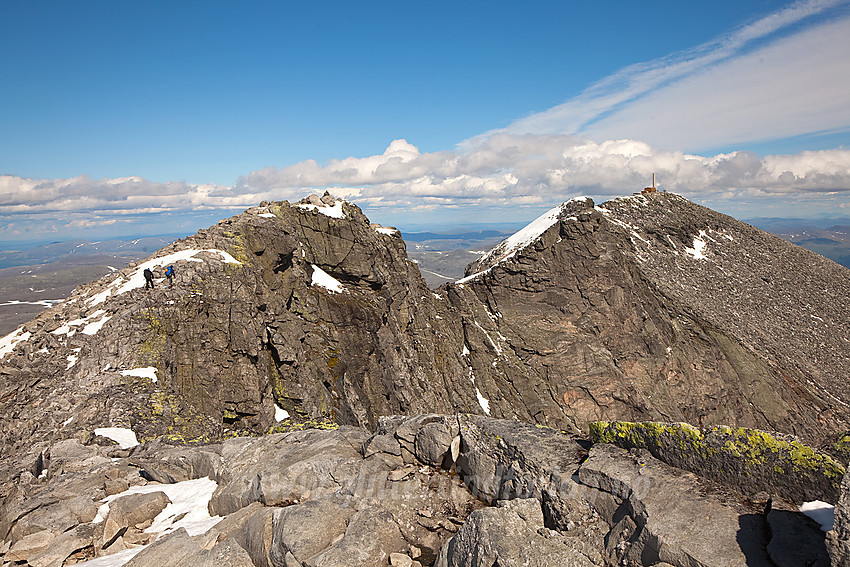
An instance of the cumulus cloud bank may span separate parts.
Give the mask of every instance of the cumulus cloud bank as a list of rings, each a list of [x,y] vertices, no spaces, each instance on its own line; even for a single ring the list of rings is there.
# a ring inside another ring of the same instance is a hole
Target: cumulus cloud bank
[[[469,150],[420,153],[416,147],[403,140],[395,140],[382,155],[332,161],[324,166],[308,161],[282,168],[268,168],[251,173],[240,180],[237,187],[242,191],[299,194],[309,187],[329,187],[334,194],[348,197],[367,207],[389,207],[422,208],[471,204],[494,206],[556,202],[569,195],[586,194],[605,196],[627,194],[645,187],[654,171],[664,188],[701,201],[797,193],[844,194],[850,191],[850,150],[811,151],[798,154],[760,157],[748,152],[734,152],[706,157],[679,152],[657,151],[644,142],[624,139],[596,142],[560,135],[515,135],[499,133],[482,140]]]
[[[426,153],[404,140],[394,140],[382,154],[333,160],[324,165],[309,160],[285,167],[260,169],[241,178],[235,186],[193,185],[180,182],[154,183],[137,177],[99,180],[82,177],[54,180],[37,180],[0,175],[0,215],[55,214],[67,211],[85,212],[88,220],[76,219],[76,226],[113,223],[120,215],[205,209],[241,209],[265,199],[298,199],[312,191],[330,190],[335,195],[348,198],[366,209],[426,210],[441,207],[483,206],[488,207],[543,206],[577,195],[614,196],[641,190],[655,172],[662,188],[702,202],[782,196],[785,201],[811,194],[843,201],[850,195],[850,150],[808,151],[793,155],[758,156],[747,152],[731,152],[708,157],[654,149],[644,142],[626,139],[595,142],[564,135],[515,135],[499,133],[479,142],[474,149]]]

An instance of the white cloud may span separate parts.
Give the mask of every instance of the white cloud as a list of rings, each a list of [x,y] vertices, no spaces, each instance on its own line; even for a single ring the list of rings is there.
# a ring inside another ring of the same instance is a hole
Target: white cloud
[[[264,199],[299,199],[308,193],[328,189],[336,195],[348,198],[367,210],[422,212],[463,207],[496,208],[525,207],[540,208],[584,193],[598,198],[632,193],[646,186],[655,172],[661,187],[701,202],[757,201],[782,196],[785,201],[812,195],[839,203],[850,199],[850,150],[807,151],[798,154],[760,157],[744,151],[705,157],[681,152],[659,151],[644,142],[626,139],[595,142],[564,135],[512,135],[500,132],[478,142],[472,149],[424,153],[405,140],[394,140],[383,154],[334,160],[323,166],[311,160],[280,168],[266,168],[243,177],[235,187],[190,185],[183,183],[152,183],[140,178],[95,180],[84,177],[46,181],[7,176],[0,177],[0,217],[22,219],[21,213],[68,219],[67,227],[106,226],[134,214],[246,208]]]
[[[652,93],[588,126],[583,133],[597,140],[614,136],[641,136],[657,146],[680,148],[715,147],[783,138],[837,129],[850,129],[850,104],[848,100],[850,68],[843,54],[850,53],[850,17],[800,33],[752,53],[718,65]]]
[[[797,3],[713,41],[683,52],[628,67],[592,86],[576,97],[550,109],[515,121],[505,129],[488,132],[465,143],[468,147],[497,132],[545,134],[578,134],[597,141],[624,137],[644,140],[658,147],[689,149],[709,148],[850,127],[850,109],[846,95],[850,72],[845,56],[850,50],[850,18],[842,8],[847,0],[812,0]]]
[[[47,181],[5,176],[0,177],[0,214],[87,211],[89,216],[71,221],[78,226],[112,223],[123,215],[183,210],[245,208],[265,199],[299,199],[306,193],[328,187],[335,194],[369,207],[416,207],[424,210],[468,204],[483,205],[533,204],[540,205],[559,201],[576,194],[617,195],[641,189],[655,171],[663,188],[697,199],[745,193],[755,195],[784,194],[798,192],[846,192],[850,187],[850,151],[841,149],[760,158],[744,151],[705,157],[678,152],[658,151],[643,142],[625,139],[594,142],[567,136],[494,134],[468,151],[423,153],[404,140],[394,140],[383,154],[332,161],[324,167],[311,160],[278,169],[268,168],[246,175],[236,187],[188,185],[184,183],[153,183],[138,178],[94,181],[86,177]]]
[[[501,133],[481,140],[468,151],[421,153],[404,141],[412,156],[404,162],[393,162],[393,175],[387,177],[383,164],[392,160],[390,150],[380,155],[336,161],[323,168],[312,164],[308,176],[302,164],[250,174],[240,181],[247,191],[296,192],[314,187],[331,187],[331,192],[348,196],[365,207],[435,208],[468,204],[480,205],[539,204],[557,202],[569,196],[584,193],[600,196],[627,194],[642,189],[655,171],[663,188],[697,199],[727,199],[737,195],[760,196],[806,192],[850,194],[850,150],[811,151],[793,155],[759,157],[749,152],[735,152],[706,157],[679,152],[659,151],[643,142],[625,139],[594,142],[568,136],[530,135],[517,136]],[[357,171],[358,186],[336,186],[350,177],[341,176],[338,163],[346,162],[346,170]]]

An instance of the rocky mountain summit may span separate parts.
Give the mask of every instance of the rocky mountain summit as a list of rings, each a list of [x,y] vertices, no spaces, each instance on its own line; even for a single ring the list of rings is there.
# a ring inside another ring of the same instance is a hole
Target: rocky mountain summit
[[[808,559],[824,564],[824,539],[796,511],[804,498],[838,502],[843,465],[809,447],[818,447],[844,460],[850,393],[844,384],[850,314],[850,272],[823,258],[675,195],[662,193],[621,198],[598,206],[589,199],[568,200],[472,263],[465,278],[431,291],[412,262],[397,230],[370,223],[357,206],[330,196],[312,196],[298,203],[265,203],[164,248],[149,259],[76,289],[69,298],[0,340],[0,476],[3,480],[6,561],[61,566],[94,557],[138,553],[128,564],[340,565],[355,564],[516,565],[530,548],[549,550],[529,565],[784,565],[771,530],[795,530],[813,541]],[[123,517],[139,508],[151,517],[111,520],[91,507],[126,489],[167,495],[163,487],[206,478],[213,483],[208,515],[225,517],[213,533],[209,524],[151,528],[167,504],[160,495],[117,507]],[[683,517],[675,520],[670,497],[689,504],[676,508],[683,516],[700,493],[726,511],[709,513],[738,556],[696,547]],[[602,429],[598,422],[692,422],[699,439],[690,430]],[[650,485],[665,488],[634,500],[630,481],[652,472]],[[303,532],[315,527],[308,518],[337,518],[322,540]],[[560,485],[602,492],[616,498],[564,497]],[[795,492],[777,480],[798,477],[809,488]],[[45,549],[71,549],[61,559],[35,557]],[[846,544],[846,525],[835,527],[834,548]],[[168,564],[176,549],[192,549],[192,558]],[[144,269],[158,276],[154,289],[145,289]],[[172,286],[164,278],[165,267],[175,266]],[[769,511],[755,492],[773,497]],[[510,443],[522,431],[522,450]]]

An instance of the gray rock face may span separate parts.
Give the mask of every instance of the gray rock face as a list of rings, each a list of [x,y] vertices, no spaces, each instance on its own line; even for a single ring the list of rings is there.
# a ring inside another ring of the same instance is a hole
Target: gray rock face
[[[539,499],[516,499],[500,502],[498,507],[484,509],[474,512],[460,530],[443,548],[434,567],[490,567],[494,565],[509,567],[527,566],[540,567],[555,565],[566,567],[590,567],[603,565],[601,553],[593,553],[589,556],[570,544],[570,538],[555,531],[545,528]]]
[[[834,527],[827,535],[827,544],[829,554],[833,567],[845,567],[850,566],[850,474],[845,474],[841,484],[841,491],[839,499],[834,512],[835,516]]]
[[[754,228],[670,194],[621,198],[595,207],[590,200],[564,203],[554,223],[535,241],[498,263],[499,249],[468,268],[468,282],[447,286],[449,300],[463,316],[469,363],[478,386],[490,402],[493,414],[565,428],[572,423],[582,428],[594,420],[663,421],[742,426],[792,433],[815,445],[841,430],[848,417],[842,369],[849,361],[840,330],[850,322],[850,314],[840,297],[850,291],[850,271]]]
[[[203,567],[214,567],[224,565],[235,567],[254,567],[250,557],[244,549],[230,539],[216,545],[211,550],[204,550],[189,536],[185,529],[181,528],[151,544],[125,564],[128,567],[149,567],[154,565],[164,567],[180,567],[188,565]]]
[[[580,482],[613,496],[621,504],[610,521],[617,522],[608,536],[616,536],[622,544],[610,546],[618,560],[637,565],[651,565],[659,561],[681,566],[772,565],[763,548],[768,544],[760,509],[746,508],[741,498],[691,474],[680,471],[657,461],[646,451],[631,454],[610,445],[601,444],[593,447],[586,462],[579,468],[578,475]]]

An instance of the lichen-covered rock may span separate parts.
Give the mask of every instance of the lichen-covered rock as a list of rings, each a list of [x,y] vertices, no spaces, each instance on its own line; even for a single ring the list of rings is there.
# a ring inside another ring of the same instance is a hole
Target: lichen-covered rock
[[[840,482],[844,475],[845,469],[830,456],[812,448],[791,437],[753,429],[716,426],[702,430],[685,423],[631,422],[593,422],[589,427],[590,437],[594,442],[609,443],[625,448],[646,448],[657,458],[673,466],[687,470],[716,481],[747,495],[763,491],[799,503],[815,500],[837,502]]]

